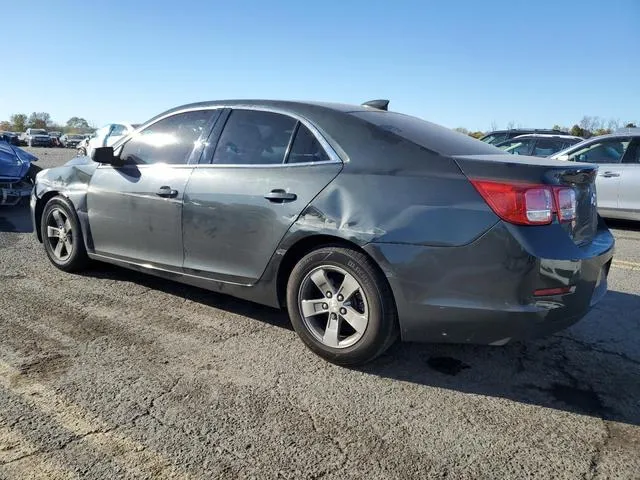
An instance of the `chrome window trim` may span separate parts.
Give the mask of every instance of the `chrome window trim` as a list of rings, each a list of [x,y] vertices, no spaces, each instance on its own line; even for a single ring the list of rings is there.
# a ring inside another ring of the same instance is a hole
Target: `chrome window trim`
[[[203,107],[193,107],[176,110],[154,119],[154,121],[140,126],[124,138],[115,143],[113,147],[114,151],[119,148],[136,133],[164,119],[177,114],[203,110],[233,109],[260,111],[269,112],[288,116],[298,121],[308,128],[316,138],[329,156],[330,160],[318,162],[308,162],[296,164],[300,166],[321,165],[335,163],[344,163],[344,161],[328,142],[323,134],[314,124],[304,117],[296,113],[276,107],[271,107],[248,104],[239,104],[235,105],[214,105]],[[200,167],[204,166],[252,168],[294,166],[292,164],[283,163],[266,165],[262,164],[193,164]]]

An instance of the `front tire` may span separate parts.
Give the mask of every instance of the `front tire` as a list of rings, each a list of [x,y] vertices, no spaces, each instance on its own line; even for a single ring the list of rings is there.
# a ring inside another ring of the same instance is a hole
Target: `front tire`
[[[47,256],[53,265],[66,272],[75,272],[85,269],[89,262],[81,231],[80,224],[73,206],[69,200],[61,196],[56,196],[48,201],[44,208],[41,220],[41,235]]]
[[[355,366],[369,362],[387,350],[398,336],[398,325],[396,309],[392,294],[386,279],[371,259],[361,252],[348,248],[333,246],[312,251],[300,260],[291,273],[287,287],[287,307],[293,327],[306,345],[319,356],[333,363],[345,366]]]

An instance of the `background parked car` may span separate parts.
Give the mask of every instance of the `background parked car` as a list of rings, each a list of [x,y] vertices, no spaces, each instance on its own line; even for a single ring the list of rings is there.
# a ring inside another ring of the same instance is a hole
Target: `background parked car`
[[[51,144],[51,138],[46,130],[42,129],[28,128],[25,132],[22,137],[23,142],[30,147],[38,146],[42,146],[49,147]]]
[[[0,132],[0,141],[4,141],[12,145],[19,146],[20,144],[19,135],[16,134],[12,132],[11,132],[4,131]]]
[[[84,140],[85,136],[81,134],[64,134],[60,139],[63,147],[68,148],[76,148],[80,142]]]
[[[62,132],[56,131],[49,131],[48,133],[51,139],[51,146],[56,147],[61,147],[63,146],[61,141],[60,138],[62,136]]]
[[[496,147],[503,149],[505,152],[517,155],[527,155],[541,157],[546,157],[580,142],[585,139],[576,136],[566,135],[536,134],[530,134],[528,135],[521,135],[509,140],[496,144]]]
[[[612,134],[595,137],[572,146],[553,155],[552,159],[590,163],[599,165],[596,183],[598,195],[597,199],[598,211],[604,217],[640,221],[640,129],[625,129]]]
[[[517,129],[499,130],[493,131],[484,136],[480,140],[490,144],[497,144],[518,136],[529,134],[553,134],[568,135],[568,132],[559,130],[549,129],[525,129],[519,128]]]
[[[35,182],[35,177],[40,168],[31,164],[39,159],[36,156],[16,146],[0,140],[0,206],[10,206],[18,204],[21,200],[29,197]]]
[[[86,140],[78,145],[78,154],[90,156],[93,150],[98,147],[107,146],[111,146],[117,141],[133,132],[137,125],[128,123],[111,123],[100,128]]]

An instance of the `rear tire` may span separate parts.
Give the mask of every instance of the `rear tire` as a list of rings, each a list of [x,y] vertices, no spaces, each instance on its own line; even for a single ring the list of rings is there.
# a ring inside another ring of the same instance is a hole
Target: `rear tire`
[[[288,280],[287,291],[287,307],[293,327],[302,340],[314,353],[335,364],[346,366],[361,365],[374,359],[390,347],[398,336],[398,325],[396,309],[391,290],[386,279],[372,260],[364,254],[356,250],[339,246],[329,246],[310,252],[295,265]]]
[[[85,269],[89,262],[78,218],[72,203],[66,198],[59,195],[49,200],[43,210],[40,227],[43,244],[48,257],[53,265],[66,272],[76,272]]]

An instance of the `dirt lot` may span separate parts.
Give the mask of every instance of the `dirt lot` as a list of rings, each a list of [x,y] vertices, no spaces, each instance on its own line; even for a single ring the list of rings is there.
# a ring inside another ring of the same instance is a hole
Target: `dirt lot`
[[[632,224],[616,224],[617,259],[610,277],[610,293],[588,317],[569,330],[547,339],[504,347],[485,347],[400,344],[367,368],[347,369],[329,365],[305,350],[282,313],[220,295],[100,264],[84,275],[65,274],[52,267],[32,234],[26,208],[0,209],[0,478],[425,478],[639,478],[640,467],[640,227]],[[34,148],[44,167],[60,164],[74,152]]]

